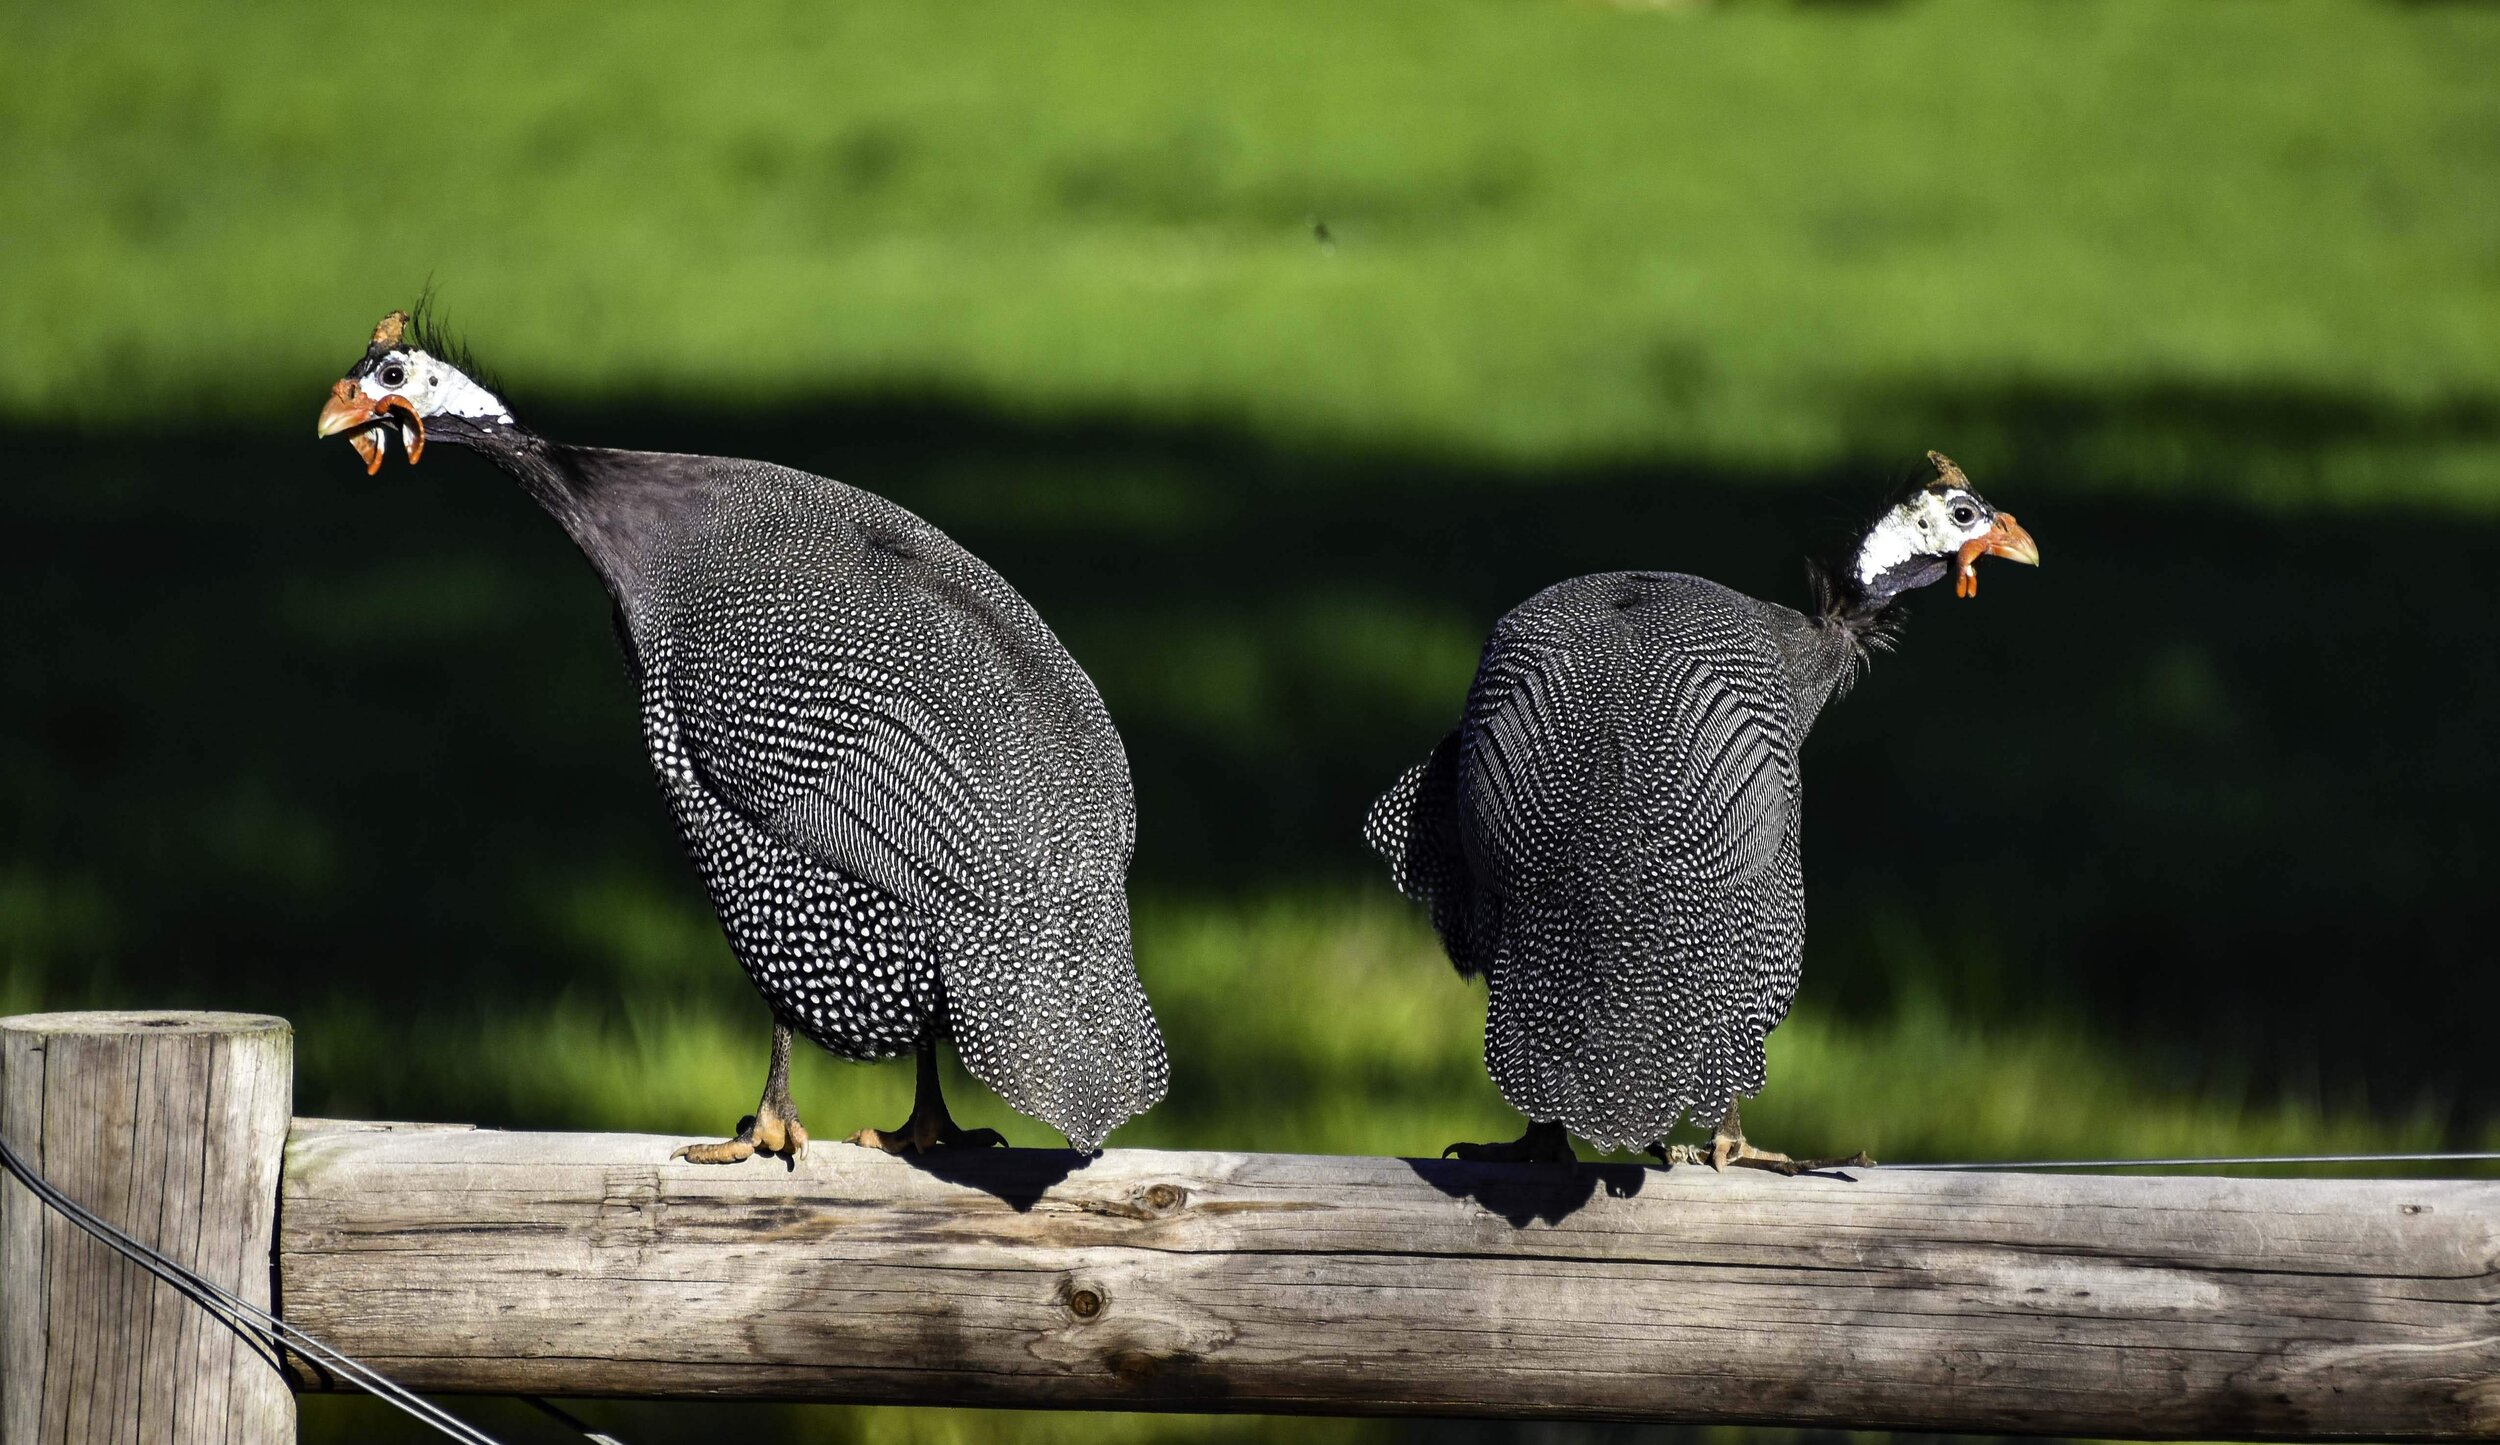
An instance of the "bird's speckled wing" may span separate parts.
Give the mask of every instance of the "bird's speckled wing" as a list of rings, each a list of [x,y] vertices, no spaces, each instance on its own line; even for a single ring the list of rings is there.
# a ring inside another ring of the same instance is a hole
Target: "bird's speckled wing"
[[[717,525],[699,541],[704,550],[737,549],[742,566],[685,568],[693,580],[673,597],[665,683],[692,767],[712,793],[773,834],[916,907],[941,913],[1005,906],[1036,886],[1116,883],[1124,874],[1135,825],[1123,754],[1091,684],[1019,596],[947,538],[896,508],[793,528],[761,516],[751,526]]]
[[[1475,944],[1492,986],[1485,1046],[1495,1080],[1518,1108],[1604,1146],[1642,1146],[1660,1137],[1689,1109],[1711,1110],[1761,1086],[1763,1041],[1792,994],[1802,944],[1803,898],[1797,839],[1799,785],[1789,727],[1788,679],[1758,604],[1703,581],[1657,574],[1611,574],[1553,588],[1506,618],[1489,642],[1468,705],[1457,802],[1472,884],[1489,898],[1490,935]]]
[[[1014,589],[935,528],[881,498],[787,469],[724,462],[739,482],[657,554],[651,618],[627,620],[645,674],[646,730],[657,766],[679,794],[680,819],[736,942],[755,908],[780,911],[748,931],[780,950],[791,932],[825,931],[795,907],[796,887],[767,871],[818,875],[812,893],[858,879],[874,891],[875,919],[849,904],[835,931],[877,926],[879,938],[846,947],[835,979],[802,962],[796,1008],[858,1014],[832,986],[857,973],[881,1009],[909,979],[882,977],[882,960],[926,956],[943,976],[943,1026],[969,1069],[1021,1111],[1049,1120],[1083,1148],[1162,1096],[1168,1073],[1164,1046],[1131,959],[1125,881],[1136,826],[1125,755],[1091,681]],[[882,1031],[853,1050],[863,1057],[888,1047]],[[774,958],[764,958],[759,984],[775,994]]]

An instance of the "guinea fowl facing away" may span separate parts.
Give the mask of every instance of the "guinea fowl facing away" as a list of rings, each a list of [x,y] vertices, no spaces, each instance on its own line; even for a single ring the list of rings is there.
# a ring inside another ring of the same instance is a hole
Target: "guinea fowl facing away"
[[[1819,573],[1811,616],[1681,574],[1620,571],[1550,586],[1502,619],[1488,639],[1458,727],[1371,807],[1364,831],[1404,894],[1423,905],[1459,974],[1487,978],[1486,1063],[1503,1096],[1532,1122],[1518,1142],[1450,1147],[1464,1159],[1570,1159],[1569,1134],[1599,1146],[1793,1171],[1835,1161],[1797,1161],[1751,1148],[1743,1138],[1738,1103],[1765,1083],[1765,1037],[1785,1017],[1799,979],[1803,937],[1798,748],[1821,709],[1892,634],[1901,595],[1955,573],[1957,595],[1974,596],[1980,555],[2038,563],[2030,535],[1980,497],[1949,459],[1929,453],[1939,474],[1874,521],[1837,575]],[[1686,1115],[1720,1121],[1707,1151],[1670,1150],[1664,1137]]]
[[[1021,595],[938,529],[877,495],[765,462],[569,447],[536,436],[402,313],[391,315],[320,414],[320,435],[346,434],[374,473],[395,430],[412,464],[429,442],[474,449],[511,476],[563,526],[606,584],[640,697],[645,740],[662,789],[736,954],[775,1017],[768,1079],[756,1112],[730,1141],[679,1150],[694,1162],[723,1163],[806,1146],[786,1082],[793,1031],[853,1061],[917,1052],[919,1081],[912,1116],[895,1131],[862,1130],[852,1141],[897,1152],[1005,1141],[954,1126],[938,1089],[935,1046],[948,1039],[973,1074],[1086,1151],[1165,1092],[1166,1050],[1132,962],[1125,879],[1134,844],[1134,804],[1124,749],[1091,681]]]

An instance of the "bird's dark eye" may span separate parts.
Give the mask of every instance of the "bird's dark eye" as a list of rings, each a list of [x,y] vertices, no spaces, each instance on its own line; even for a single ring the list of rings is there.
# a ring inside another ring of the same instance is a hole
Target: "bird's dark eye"
[[[1957,525],[1967,526],[1971,524],[1975,516],[1974,510],[1969,505],[1962,505],[1954,508],[1951,514]]]
[[[407,378],[407,373],[404,367],[397,363],[389,363],[381,369],[380,376],[384,385],[395,388],[404,384]]]

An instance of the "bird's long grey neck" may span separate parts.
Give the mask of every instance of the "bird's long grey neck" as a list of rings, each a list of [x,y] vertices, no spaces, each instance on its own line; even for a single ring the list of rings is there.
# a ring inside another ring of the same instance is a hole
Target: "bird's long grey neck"
[[[579,542],[588,509],[588,497],[580,478],[562,462],[557,448],[535,434],[515,426],[469,429],[442,437],[480,452],[510,477]]]
[[[572,462],[566,449],[516,425],[470,431],[444,438],[479,451],[520,485],[566,532],[594,566],[622,606],[640,578],[638,560],[612,524],[600,484]]]

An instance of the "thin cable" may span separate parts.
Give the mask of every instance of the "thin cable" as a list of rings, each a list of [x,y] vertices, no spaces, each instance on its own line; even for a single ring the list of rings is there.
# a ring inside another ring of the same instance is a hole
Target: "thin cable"
[[[279,1341],[463,1445],[501,1445],[494,1439],[269,1312],[243,1300],[111,1224],[64,1195],[0,1138],[0,1166],[43,1202],[89,1234],[147,1270],[211,1314],[255,1347],[274,1350]]]
[[[2055,1160],[1879,1164],[1880,1168],[1898,1171],[2037,1171],[2042,1170],[2210,1167],[2241,1165],[2291,1165],[2397,1163],[2500,1162],[2500,1152],[2427,1152],[2318,1155],[2218,1156],[2135,1159]]]
[[[616,1438],[595,1428],[547,1399],[536,1396],[522,1396],[524,1402],[582,1435],[596,1445],[623,1445]]]

